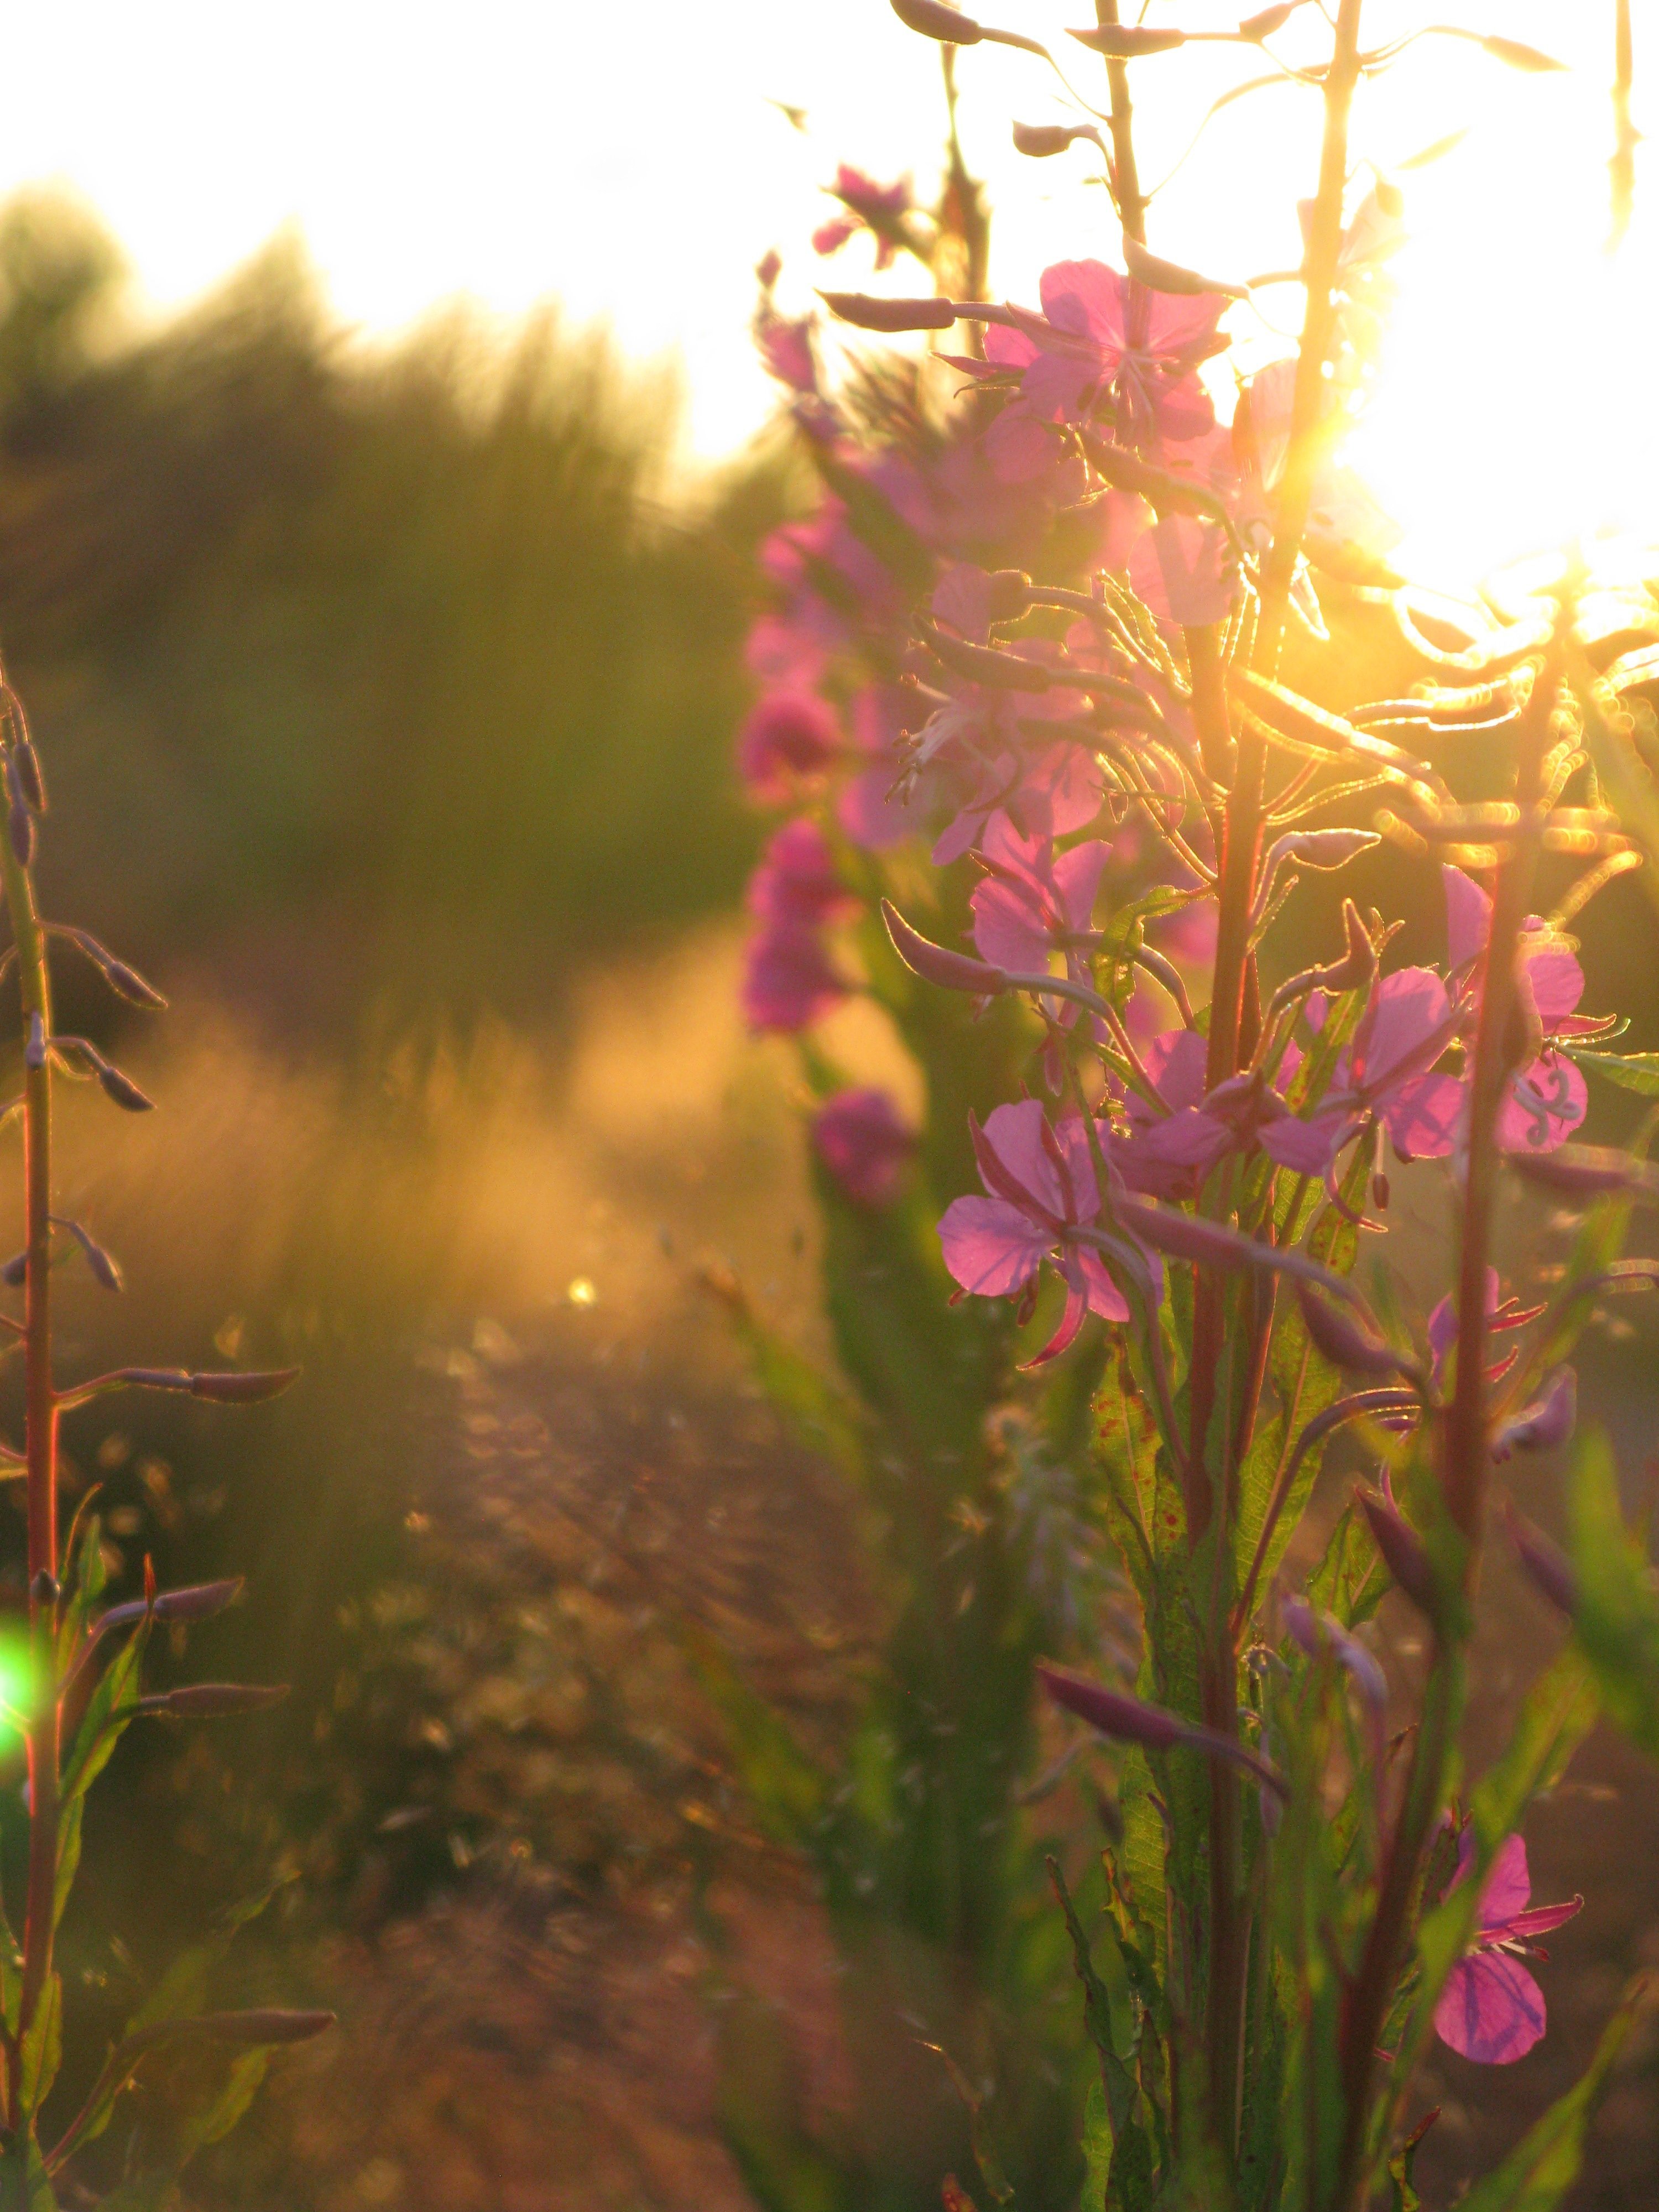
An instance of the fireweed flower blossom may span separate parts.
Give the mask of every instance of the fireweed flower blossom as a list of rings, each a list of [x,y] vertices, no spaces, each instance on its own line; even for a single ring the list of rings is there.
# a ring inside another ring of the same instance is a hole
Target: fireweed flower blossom
[[[1558,1047],[1558,1041],[1604,1033],[1609,1023],[1576,1013],[1585,985],[1583,970],[1571,947],[1550,933],[1540,917],[1525,920],[1516,979],[1524,1015],[1534,1015],[1542,1048],[1528,1065],[1512,1076],[1498,1117],[1496,1137],[1502,1150],[1512,1152],[1551,1151],[1561,1145],[1583,1121],[1588,1109],[1588,1090],[1580,1069]],[[1443,869],[1447,908],[1449,970],[1454,988],[1472,1010],[1479,1007],[1483,961],[1490,930],[1491,901],[1487,894],[1459,869]]]
[[[859,902],[841,881],[828,841],[815,822],[804,817],[786,824],[773,835],[752,877],[745,897],[750,912],[767,923],[820,927],[851,915],[858,910]]]
[[[834,763],[843,746],[835,711],[816,691],[799,686],[768,692],[757,702],[740,730],[738,744],[738,769],[752,798],[764,805],[787,801],[796,782],[817,778]]]
[[[1115,1323],[1128,1320],[1128,1306],[1096,1250],[1078,1240],[1076,1231],[1094,1224],[1100,1210],[1100,1195],[1087,1133],[1080,1119],[1071,1116],[1052,1127],[1037,1101],[1027,1099],[994,1108],[983,1126],[969,1123],[986,1196],[966,1195],[953,1201],[939,1224],[945,1267],[964,1293],[994,1297],[1023,1297],[1029,1309],[1043,1262],[1053,1264],[1066,1285],[1066,1305],[1055,1334],[1030,1364],[1042,1364],[1069,1348],[1091,1310]]]
[[[1524,1838],[1510,1836],[1498,1853],[1480,1894],[1475,1936],[1467,1954],[1453,1967],[1435,2012],[1435,2028],[1442,2039],[1464,2057],[1482,2064],[1510,2064],[1525,2055],[1542,2038],[1547,2023],[1544,1995],[1523,1961],[1528,1956],[1547,1955],[1532,1949],[1533,1939],[1564,1924],[1583,1909],[1583,1896],[1551,1906],[1527,1910],[1531,1886]],[[1474,1832],[1466,1826],[1459,1842],[1458,1866],[1449,1888],[1455,1888],[1467,1879],[1473,1859]]]
[[[1040,475],[1058,455],[1053,425],[1103,419],[1112,426],[1118,442],[1154,453],[1206,432],[1214,423],[1213,406],[1196,373],[1199,365],[1225,344],[1216,326],[1230,302],[1223,294],[1178,295],[1152,291],[1100,262],[1093,260],[1054,264],[1041,279],[1042,315],[1018,312],[1018,327],[988,325],[984,362],[965,360],[957,364],[981,377],[1018,374],[1019,388],[987,433],[987,452],[998,475],[1011,482]]]
[[[916,1135],[904,1122],[890,1095],[880,1088],[865,1087],[838,1091],[818,1109],[811,1123],[811,1143],[824,1167],[849,1198],[863,1207],[876,1211],[894,1202],[916,1148]]]
[[[1065,974],[1081,985],[1093,982],[1087,952],[1095,938],[1092,911],[1110,848],[1100,839],[1085,841],[1056,855],[1050,838],[1022,836],[1006,813],[993,815],[975,857],[988,873],[971,895],[974,941],[980,956],[994,966],[1028,975],[1046,971],[1053,954],[1063,955]],[[1060,1011],[1062,1023],[1079,1011],[1073,1002]]]
[[[829,219],[812,234],[812,247],[821,257],[833,254],[860,231],[869,230],[876,240],[875,268],[878,272],[889,270],[901,247],[908,244],[902,227],[915,206],[911,178],[906,176],[888,187],[880,185],[854,166],[839,163],[834,184],[825,189],[842,204],[843,212]]]
[[[799,921],[783,921],[762,927],[747,946],[740,995],[745,1019],[756,1030],[797,1032],[821,1018],[849,994],[852,986],[836,968],[817,930]]]

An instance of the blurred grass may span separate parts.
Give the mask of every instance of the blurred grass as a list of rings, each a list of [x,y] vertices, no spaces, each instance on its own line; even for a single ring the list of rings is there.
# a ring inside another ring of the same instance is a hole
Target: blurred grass
[[[45,881],[155,962],[181,951],[302,1018],[413,1018],[491,1005],[534,1012],[556,1001],[573,960],[662,931],[732,901],[752,840],[727,776],[728,736],[740,705],[748,549],[779,507],[778,471],[759,465],[694,489],[674,477],[675,376],[624,367],[603,334],[572,332],[550,311],[508,339],[459,308],[388,352],[369,354],[330,324],[298,250],[280,241],[191,315],[148,335],[126,327],[115,249],[73,203],[34,194],[0,213],[0,642],[41,736],[57,800]]]

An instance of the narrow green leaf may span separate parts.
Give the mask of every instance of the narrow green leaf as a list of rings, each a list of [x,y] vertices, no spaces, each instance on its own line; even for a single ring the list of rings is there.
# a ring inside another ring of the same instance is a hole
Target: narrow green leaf
[[[1659,1097],[1659,1052],[1644,1052],[1623,1055],[1568,1048],[1568,1056],[1583,1067],[1592,1070],[1620,1088],[1647,1097]]]
[[[1579,1592],[1574,1629],[1578,1645],[1591,1664],[1612,1717],[1642,1750],[1659,1758],[1659,1591],[1651,1570],[1625,1528],[1612,1450],[1602,1431],[1587,1427],[1579,1437],[1569,1482],[1571,1562]]]

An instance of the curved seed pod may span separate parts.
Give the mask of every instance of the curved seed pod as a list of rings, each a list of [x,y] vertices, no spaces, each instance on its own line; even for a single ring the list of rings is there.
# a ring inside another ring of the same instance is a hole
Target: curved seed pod
[[[106,1290],[118,1292],[125,1287],[120,1268],[113,1258],[79,1222],[66,1218],[52,1216],[52,1224],[70,1234],[79,1246],[96,1280]]]
[[[283,1701],[289,1693],[288,1685],[252,1685],[204,1682],[139,1698],[134,1709],[140,1713],[170,1718],[210,1718],[231,1717],[270,1708]]]
[[[1110,1689],[1066,1670],[1040,1663],[1036,1670],[1048,1696],[1056,1704],[1077,1715],[1105,1735],[1157,1751],[1167,1751],[1185,1739],[1188,1726],[1176,1717],[1130,1695]]]
[[[283,1393],[297,1379],[301,1370],[296,1366],[276,1370],[209,1371],[191,1373],[186,1386],[192,1396],[212,1402],[228,1404],[248,1404],[262,1402]]]
[[[1016,150],[1029,158],[1045,159],[1061,154],[1079,139],[1085,139],[1098,146],[1102,143],[1097,130],[1091,125],[1034,125],[1015,122],[1012,125],[1012,139]]]

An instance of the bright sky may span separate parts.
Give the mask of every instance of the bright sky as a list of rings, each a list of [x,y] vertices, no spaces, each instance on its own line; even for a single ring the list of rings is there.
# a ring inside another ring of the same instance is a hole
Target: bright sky
[[[631,354],[679,353],[690,383],[691,450],[708,457],[732,449],[764,416],[772,398],[747,343],[754,262],[771,246],[784,252],[786,301],[825,277],[806,244],[837,158],[931,185],[941,125],[937,49],[905,32],[879,0],[479,0],[441,8],[426,0],[59,0],[9,12],[0,188],[55,178],[74,185],[120,237],[151,307],[185,302],[290,223],[300,228],[339,314],[371,334],[397,331],[459,293],[507,315],[557,296],[578,319],[606,319]],[[1622,256],[1615,309],[1599,252],[1606,222],[1613,0],[1436,0],[1449,17],[1543,45],[1576,64],[1571,76],[1521,76],[1445,40],[1421,43],[1360,106],[1355,146],[1388,164],[1471,122],[1464,147],[1419,179],[1392,368],[1370,448],[1372,474],[1419,537],[1456,566],[1574,528],[1659,514],[1647,378],[1659,335],[1659,224],[1644,222]],[[1223,273],[1246,274],[1296,258],[1291,198],[1312,185],[1319,116],[1316,95],[1279,88],[1228,110],[1152,213],[1154,246]],[[1113,249],[1106,196],[1086,184],[1085,153],[1035,164],[1012,154],[1007,121],[1059,119],[1056,82],[1035,58],[983,46],[960,55],[964,140],[997,204],[994,289],[1030,300],[1044,261]],[[1145,172],[1157,178],[1179,152],[1206,100],[1252,67],[1224,47],[1152,58],[1135,66]],[[1062,34],[1089,0],[1000,0],[981,16],[1046,40],[1085,93],[1103,100],[1101,64]],[[1638,105],[1659,129],[1659,0],[1635,0]],[[1215,27],[1237,20],[1239,2],[1153,0],[1150,20]],[[1425,20],[1437,7],[1370,0],[1366,43]],[[866,281],[867,246],[854,245],[831,267],[842,284]],[[769,100],[805,106],[809,130],[798,133]],[[1638,200],[1659,193],[1658,161],[1638,173]]]

